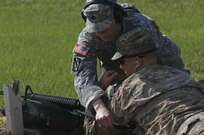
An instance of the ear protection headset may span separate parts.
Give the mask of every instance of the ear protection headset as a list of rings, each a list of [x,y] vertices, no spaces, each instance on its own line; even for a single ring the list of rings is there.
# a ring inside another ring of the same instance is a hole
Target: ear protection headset
[[[98,4],[109,5],[113,8],[114,18],[117,23],[120,23],[124,17],[128,16],[127,15],[122,6],[121,6],[117,3],[113,1],[105,0],[89,0],[84,7],[81,13],[81,15],[84,21],[86,22],[87,17],[84,15],[84,11],[89,5],[94,4]]]

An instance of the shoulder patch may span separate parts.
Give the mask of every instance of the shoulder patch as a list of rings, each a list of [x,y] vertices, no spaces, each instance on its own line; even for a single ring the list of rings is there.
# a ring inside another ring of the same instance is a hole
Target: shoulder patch
[[[89,48],[83,45],[76,44],[73,50],[74,53],[85,56],[88,52],[89,50]]]

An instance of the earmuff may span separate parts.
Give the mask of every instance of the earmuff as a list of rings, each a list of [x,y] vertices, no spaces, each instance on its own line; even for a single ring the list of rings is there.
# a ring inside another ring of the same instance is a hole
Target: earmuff
[[[82,10],[81,15],[84,21],[86,22],[87,17],[84,15],[84,11],[89,5],[93,4],[97,4],[110,5],[113,9],[114,14],[114,18],[117,23],[120,23],[122,21],[123,17],[126,17],[127,15],[122,6],[121,6],[117,3],[113,1],[105,0],[89,0],[86,4]]]

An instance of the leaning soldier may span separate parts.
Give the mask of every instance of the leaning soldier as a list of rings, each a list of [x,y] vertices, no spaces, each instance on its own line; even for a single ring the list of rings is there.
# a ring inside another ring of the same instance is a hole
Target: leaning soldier
[[[156,52],[156,45],[146,30],[142,29],[135,29],[121,35],[117,41],[117,51],[112,59],[119,62],[120,66],[128,77],[121,85],[121,86],[113,96],[108,108],[110,108],[114,121],[119,124],[127,127],[131,127],[135,126],[133,133],[140,135],[203,135],[204,131],[204,96],[201,92],[200,84],[191,79],[190,75],[175,68],[158,64]]]
[[[104,127],[113,127],[113,120],[109,110],[105,106],[102,99],[103,95],[105,95],[105,89],[110,90],[110,95],[115,92],[115,90],[119,85],[126,77],[126,76],[120,68],[118,63],[110,59],[116,51],[116,47],[115,43],[118,36],[130,30],[137,28],[143,28],[148,31],[157,46],[156,45],[156,50],[158,58],[158,63],[163,65],[167,65],[178,69],[182,71],[185,71],[183,62],[180,55],[180,49],[166,36],[161,33],[155,21],[141,13],[137,9],[130,5],[126,3],[121,5],[117,3],[113,0],[86,0],[86,4],[83,10],[82,15],[86,23],[86,27],[82,30],[80,34],[76,45],[73,50],[73,58],[72,71],[74,75],[74,84],[79,97],[82,104],[86,109],[90,110],[94,110],[96,113],[96,120]],[[100,62],[100,77],[103,73],[106,77],[106,79],[102,84],[97,78],[97,58]]]

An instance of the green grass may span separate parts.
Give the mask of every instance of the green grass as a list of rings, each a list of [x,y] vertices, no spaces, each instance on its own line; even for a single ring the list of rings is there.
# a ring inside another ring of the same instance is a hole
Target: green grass
[[[77,97],[73,84],[73,77],[71,74],[70,69],[72,53],[72,49],[76,42],[79,33],[85,25],[80,15],[81,10],[85,1],[79,0],[1,0],[0,3],[0,90],[2,89],[4,84],[11,84],[13,78],[21,81],[22,90],[24,89],[26,84],[29,84],[35,92],[68,97]],[[204,0],[184,0],[180,1],[176,0],[117,0],[120,2],[127,2],[136,6],[145,14],[151,17],[159,24],[161,31],[177,43],[181,50],[183,59],[187,68],[191,70],[192,77],[197,80],[204,79],[204,53],[204,37],[204,27],[203,22],[204,18],[203,14]],[[4,105],[1,98],[0,106]]]
[[[17,79],[21,81],[22,89],[24,88],[26,84],[30,84],[34,91],[37,92],[48,93],[54,95],[60,95],[76,97],[76,94],[73,87],[73,80],[70,71],[71,58],[72,54],[72,49],[77,39],[78,34],[83,27],[84,24],[80,18],[80,13],[83,2],[77,1],[73,2],[59,1],[52,0],[42,1],[38,0],[34,1],[24,0],[25,1],[14,0],[12,1],[4,1],[0,2],[0,48],[1,46],[0,55],[1,53],[0,62],[1,60],[0,67],[0,89],[5,84],[11,83],[11,79]]]

